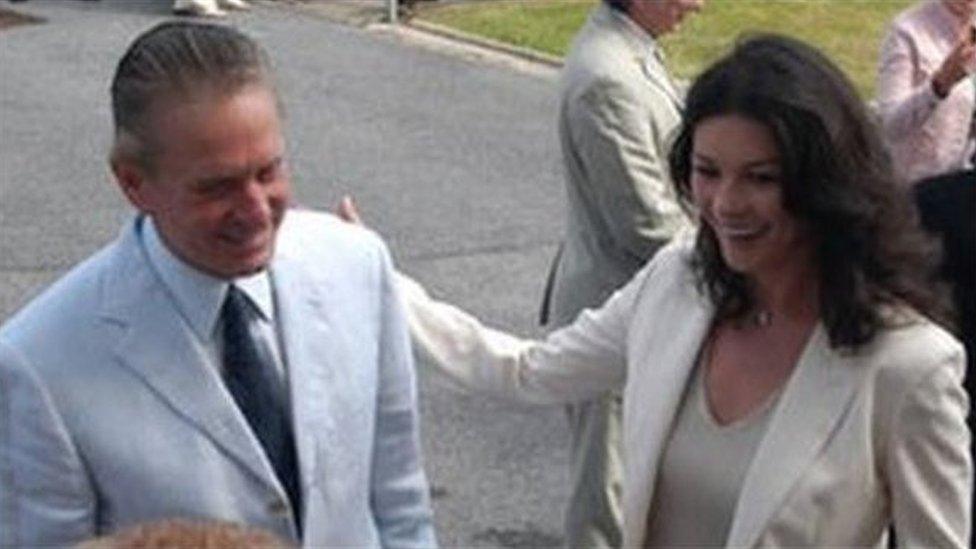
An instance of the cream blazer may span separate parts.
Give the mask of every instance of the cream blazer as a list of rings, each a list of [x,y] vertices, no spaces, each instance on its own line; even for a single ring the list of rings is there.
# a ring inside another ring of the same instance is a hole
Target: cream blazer
[[[943,330],[909,311],[901,313],[900,327],[883,330],[873,342],[854,353],[831,349],[823,325],[816,328],[781,396],[742,486],[727,543],[728,547],[843,546],[885,546],[888,526],[894,524],[900,546],[968,547],[972,467],[969,455],[969,434],[965,421],[969,401],[961,385],[965,361],[961,345]],[[403,276],[399,284],[407,306],[408,321],[416,347],[453,380],[466,388],[511,400],[534,403],[561,403],[588,399],[609,389],[624,389],[624,547],[641,546],[659,464],[685,386],[714,315],[714,308],[696,289],[688,263],[689,245],[673,243],[664,249],[638,275],[597,310],[585,310],[574,323],[549,335],[544,341],[527,341],[486,327],[462,311],[430,298],[420,286]]]

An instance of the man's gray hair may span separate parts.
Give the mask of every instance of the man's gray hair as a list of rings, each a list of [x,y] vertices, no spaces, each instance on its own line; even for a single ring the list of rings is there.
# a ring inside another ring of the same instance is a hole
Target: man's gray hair
[[[138,162],[145,169],[151,169],[153,156],[159,145],[153,141],[152,106],[161,99],[178,100],[202,93],[232,94],[251,84],[263,85],[274,94],[274,87],[270,61],[265,51],[253,40],[239,31],[223,25],[194,22],[163,22],[137,37],[118,63],[111,87],[112,109],[115,132],[114,159],[121,157]]]
[[[603,0],[609,7],[615,10],[622,12],[627,12],[630,4],[632,0]]]

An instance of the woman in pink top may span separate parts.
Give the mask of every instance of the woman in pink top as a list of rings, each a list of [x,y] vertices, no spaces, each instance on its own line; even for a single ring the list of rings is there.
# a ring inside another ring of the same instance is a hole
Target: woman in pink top
[[[976,0],[925,0],[902,12],[893,22],[882,46],[878,77],[878,102],[884,129],[895,163],[904,181],[915,182],[925,178],[972,167],[972,156],[976,147],[973,131],[973,114],[976,103],[976,86],[972,77],[976,64],[976,46],[972,32]]]

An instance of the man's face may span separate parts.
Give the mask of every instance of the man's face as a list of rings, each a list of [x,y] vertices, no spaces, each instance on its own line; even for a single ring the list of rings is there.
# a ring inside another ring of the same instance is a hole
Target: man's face
[[[291,198],[290,184],[284,161],[284,145],[275,97],[265,86],[251,85],[229,95],[206,94],[202,97],[161,99],[151,112],[157,151],[152,160],[152,169],[143,169],[120,160],[113,166],[119,183],[132,204],[153,219],[166,246],[184,261],[202,271],[220,278],[232,278],[257,272],[267,266],[273,255],[276,234]]]
[[[632,0],[627,11],[632,20],[652,35],[658,37],[675,31],[688,14],[699,11],[703,6],[706,0]]]

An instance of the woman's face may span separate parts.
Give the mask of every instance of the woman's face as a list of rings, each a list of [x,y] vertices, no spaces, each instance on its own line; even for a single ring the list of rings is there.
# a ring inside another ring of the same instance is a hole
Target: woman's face
[[[798,261],[810,261],[811,240],[802,223],[784,208],[781,161],[779,151],[773,135],[765,125],[741,115],[729,114],[707,118],[698,123],[694,131],[691,165],[691,187],[693,198],[703,222],[714,231],[723,259],[730,269],[741,274],[760,277],[778,272],[785,268],[796,269]]]

